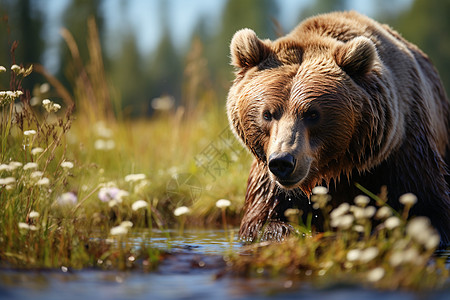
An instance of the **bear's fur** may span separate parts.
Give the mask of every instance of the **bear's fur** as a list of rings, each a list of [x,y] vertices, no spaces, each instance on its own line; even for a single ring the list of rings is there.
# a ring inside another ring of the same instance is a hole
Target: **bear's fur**
[[[418,203],[412,207],[411,215],[426,215],[440,232],[442,242],[448,243],[450,234],[450,185],[446,167],[450,162],[450,105],[437,72],[426,55],[392,29],[356,12],[338,12],[316,16],[305,20],[289,34],[274,41],[259,39],[251,29],[242,29],[235,34],[230,45],[232,64],[236,69],[236,77],[228,94],[227,111],[231,127],[240,140],[245,144],[255,157],[249,176],[240,236],[245,241],[281,239],[292,230],[284,215],[286,208],[297,207],[304,211],[304,216],[313,211],[315,225],[320,231],[321,215],[312,209],[308,199],[313,188],[318,185],[328,186],[334,207],[345,201],[349,201],[362,192],[354,186],[356,182],[374,193],[379,193],[383,186],[387,187],[389,203],[394,209],[401,209],[398,199],[403,193],[412,192],[418,197]]]

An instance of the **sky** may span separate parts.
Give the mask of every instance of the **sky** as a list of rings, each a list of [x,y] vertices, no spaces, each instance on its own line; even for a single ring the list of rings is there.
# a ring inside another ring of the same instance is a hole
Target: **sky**
[[[138,48],[142,53],[147,53],[155,48],[160,40],[162,31],[161,24],[161,18],[168,18],[172,37],[176,42],[176,46],[181,47],[187,44],[198,18],[205,17],[209,28],[214,31],[219,24],[222,10],[227,0],[106,0],[103,5],[102,10],[105,17],[106,33],[106,49],[110,55],[121,49],[115,38],[119,33],[131,30],[137,34]],[[53,74],[58,68],[58,47],[61,37],[59,33],[62,22],[62,15],[70,0],[37,0],[40,9],[46,13],[48,22],[45,28],[46,39],[49,43],[49,47],[44,54],[44,64]],[[286,33],[295,26],[302,8],[307,6],[314,0],[276,0],[279,4],[280,13],[278,19]],[[378,0],[349,0],[349,7],[370,16],[374,13]],[[408,6],[413,0],[397,0],[391,2],[400,8]],[[161,2],[167,5],[168,16],[159,15]]]

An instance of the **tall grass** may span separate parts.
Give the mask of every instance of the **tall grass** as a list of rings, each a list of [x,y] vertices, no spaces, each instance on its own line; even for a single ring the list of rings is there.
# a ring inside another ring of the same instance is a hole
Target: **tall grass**
[[[61,31],[73,56],[72,76],[73,96],[39,65],[35,69],[46,77],[52,88],[44,94],[22,90],[21,82],[31,71],[33,67],[7,66],[1,76],[11,76],[10,91],[1,97],[1,140],[2,151],[0,165],[0,265],[23,268],[85,267],[122,268],[133,267],[137,261],[145,262],[142,266],[154,266],[161,257],[160,251],[143,246],[138,250],[128,244],[127,233],[137,228],[166,228],[178,226],[179,221],[173,212],[179,206],[189,206],[190,212],[186,217],[186,226],[218,226],[222,213],[214,204],[220,198],[229,198],[234,203],[228,210],[229,222],[236,224],[242,203],[246,167],[249,157],[227,144],[222,135],[229,133],[224,111],[215,104],[204,105],[196,112],[192,92],[187,111],[182,107],[159,112],[153,119],[124,120],[119,112],[120,100],[112,97],[100,55],[101,51],[94,20],[89,20],[88,42],[90,58],[86,65],[82,64],[76,45],[68,31]],[[205,172],[205,164],[199,163],[205,157],[204,153],[212,144],[227,160],[221,171]],[[42,97],[51,94],[60,96],[61,104]],[[193,81],[186,86],[193,92],[198,81]],[[126,258],[140,256],[143,260],[130,260]]]

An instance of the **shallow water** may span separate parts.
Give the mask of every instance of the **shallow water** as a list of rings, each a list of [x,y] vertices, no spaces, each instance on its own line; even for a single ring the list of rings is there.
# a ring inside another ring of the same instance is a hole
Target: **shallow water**
[[[292,281],[286,278],[268,279],[252,279],[227,276],[219,277],[225,266],[223,255],[230,251],[239,251],[240,245],[234,236],[219,230],[189,230],[180,236],[177,231],[169,231],[170,239],[165,232],[153,231],[151,235],[147,232],[137,232],[132,235],[132,240],[137,247],[143,243],[166,250],[169,246],[174,254],[164,261],[157,271],[152,273],[144,273],[139,271],[125,272],[88,270],[64,272],[60,270],[50,271],[22,271],[0,270],[0,299],[61,299],[68,300],[73,299],[94,300],[107,299],[225,299],[296,299],[300,298],[315,299],[382,299],[450,299],[450,290],[417,294],[410,292],[382,292],[365,289],[357,286],[339,285],[318,289],[307,283]]]

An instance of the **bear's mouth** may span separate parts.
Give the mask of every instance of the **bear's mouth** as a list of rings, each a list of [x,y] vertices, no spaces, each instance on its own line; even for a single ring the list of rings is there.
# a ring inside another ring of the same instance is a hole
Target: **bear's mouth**
[[[281,187],[284,189],[294,189],[298,187],[302,181],[303,178],[298,180],[288,179],[283,179],[285,180],[280,179],[276,179],[276,183]]]

